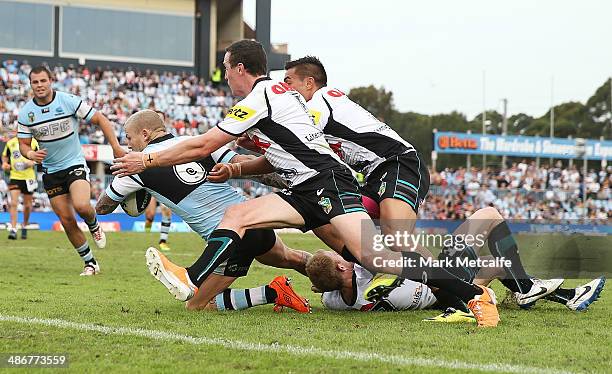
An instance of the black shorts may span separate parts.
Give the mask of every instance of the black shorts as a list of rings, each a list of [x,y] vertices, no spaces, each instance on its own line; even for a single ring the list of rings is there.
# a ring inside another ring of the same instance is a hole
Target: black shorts
[[[34,191],[30,192],[28,189],[26,180],[24,180],[10,179],[8,185],[9,190],[18,190],[25,195],[32,195]]]
[[[378,203],[387,198],[394,198],[405,202],[412,207],[414,211],[418,213],[419,206],[424,200],[428,192],[430,183],[430,176],[426,165],[421,159],[417,152],[411,152],[387,159],[376,167],[369,175],[364,186],[361,189],[362,194],[371,198]]]
[[[246,276],[251,265],[255,257],[265,254],[272,249],[276,242],[276,236],[274,231],[270,229],[251,229],[246,231],[239,247],[235,249],[228,259],[222,263],[215,269],[214,274],[232,277],[239,277]]]
[[[43,184],[46,192],[49,198],[69,193],[69,187],[74,181],[81,180],[85,180],[89,181],[88,170],[84,165],[76,165],[54,173],[47,174],[43,174]]]
[[[316,176],[288,189],[277,192],[279,196],[293,207],[301,215],[305,222],[305,226],[299,229],[305,232],[329,223],[332,218],[341,215],[354,212],[366,212],[362,204],[358,184],[348,169],[344,168],[336,168],[321,172]]]

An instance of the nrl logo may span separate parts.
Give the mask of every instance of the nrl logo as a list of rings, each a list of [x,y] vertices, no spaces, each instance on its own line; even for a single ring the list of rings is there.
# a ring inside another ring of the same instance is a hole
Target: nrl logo
[[[30,122],[34,122],[35,117],[34,116],[34,111],[33,113],[32,111],[28,113],[28,117]]]
[[[330,213],[332,209],[332,205],[330,199],[326,197],[321,197],[320,202],[319,200],[318,205],[320,205],[325,213],[328,214]]]

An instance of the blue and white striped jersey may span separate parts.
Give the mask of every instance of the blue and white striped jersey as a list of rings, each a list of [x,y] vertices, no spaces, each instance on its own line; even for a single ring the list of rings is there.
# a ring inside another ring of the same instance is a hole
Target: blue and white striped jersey
[[[78,136],[79,122],[82,118],[89,122],[94,115],[96,110],[76,96],[62,92],[54,91],[52,100],[49,104],[42,106],[37,104],[33,99],[29,100],[19,112],[18,119],[18,138],[34,138],[38,141],[40,149],[46,149],[48,153],[42,164],[46,173],[53,173],[77,165],[85,165],[85,159]]]

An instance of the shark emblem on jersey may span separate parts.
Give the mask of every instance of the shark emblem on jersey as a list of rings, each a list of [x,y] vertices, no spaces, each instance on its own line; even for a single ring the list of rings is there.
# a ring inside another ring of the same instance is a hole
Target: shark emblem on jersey
[[[322,197],[318,203],[318,205],[320,205],[325,213],[328,214],[330,213],[332,209],[332,205],[330,199],[326,197]]]

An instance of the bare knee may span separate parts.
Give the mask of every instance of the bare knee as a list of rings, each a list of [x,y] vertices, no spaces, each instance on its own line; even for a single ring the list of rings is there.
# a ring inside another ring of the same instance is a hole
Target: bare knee
[[[75,202],[74,204],[74,208],[77,213],[82,217],[85,216],[90,215],[93,213],[93,209],[89,203],[89,201],[85,202]]]

